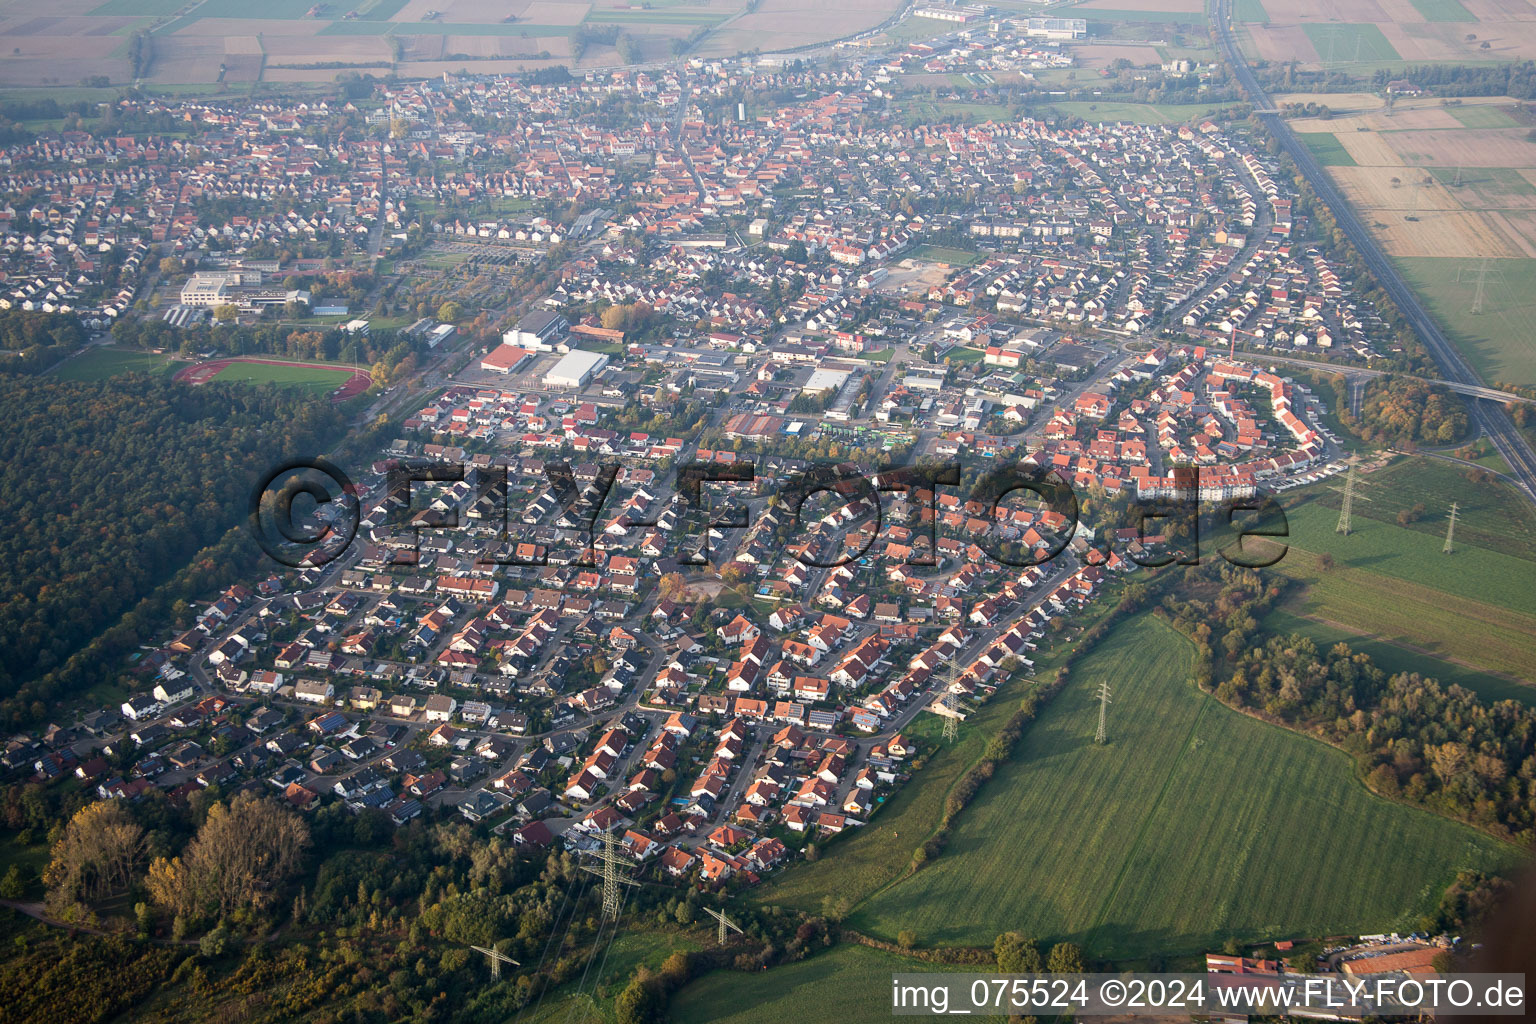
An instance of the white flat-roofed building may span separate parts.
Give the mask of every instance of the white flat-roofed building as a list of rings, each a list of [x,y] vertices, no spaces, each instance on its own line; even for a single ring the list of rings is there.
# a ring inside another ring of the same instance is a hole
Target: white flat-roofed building
[[[549,387],[579,388],[585,385],[601,370],[607,365],[609,358],[606,354],[589,352],[582,350],[573,350],[561,358],[557,364],[545,374],[544,384]]]
[[[234,289],[236,281],[231,280],[230,276],[222,274],[194,273],[183,286],[180,293],[180,305],[197,308],[209,308],[234,302]]]

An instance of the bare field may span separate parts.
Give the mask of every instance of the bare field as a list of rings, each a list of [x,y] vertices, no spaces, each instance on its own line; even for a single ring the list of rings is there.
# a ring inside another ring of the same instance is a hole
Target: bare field
[[[1336,137],[1357,164],[1368,166],[1401,166],[1406,162],[1387,140],[1387,136],[1373,132],[1348,131],[1338,133]]]
[[[1354,204],[1373,210],[1423,211],[1428,210],[1458,211],[1463,209],[1461,202],[1445,186],[1421,184],[1425,175],[1421,172],[1409,176],[1407,169],[1360,166],[1336,166],[1331,169],[1332,175],[1348,199]],[[1398,179],[1398,185],[1391,184],[1393,177]]]
[[[1390,145],[1398,154],[1402,163],[1436,166],[1523,167],[1536,167],[1536,144],[1526,140],[1523,131],[1474,131],[1458,130],[1393,133],[1382,137],[1390,140]]]
[[[1071,52],[1085,68],[1105,68],[1115,61],[1121,59],[1129,60],[1134,66],[1157,65],[1162,64],[1162,57],[1153,46],[1131,46],[1086,44],[1073,46]]]
[[[1253,44],[1253,48],[1259,58],[1270,61],[1282,62],[1294,60],[1307,64],[1315,64],[1318,58],[1311,41],[1299,25],[1278,26],[1253,24],[1245,26]]]

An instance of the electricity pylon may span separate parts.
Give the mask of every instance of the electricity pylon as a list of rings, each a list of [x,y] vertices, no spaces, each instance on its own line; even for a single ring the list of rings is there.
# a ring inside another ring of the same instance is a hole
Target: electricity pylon
[[[601,836],[602,849],[594,855],[603,863],[602,871],[587,866],[584,870],[603,878],[603,920],[615,919],[619,916],[622,900],[621,884],[636,887],[640,884],[618,873],[621,867],[627,870],[630,865],[628,858],[617,850],[619,842],[611,833],[603,832]]]
[[[955,659],[951,657],[949,665],[946,692],[940,699],[940,703],[954,710],[950,703],[954,698],[954,685],[957,679],[958,675]],[[944,716],[943,733],[943,741],[947,744],[953,744],[958,739],[958,719],[954,714]]]
[[[1488,259],[1483,259],[1478,268],[1475,281],[1475,290],[1474,297],[1470,311],[1471,315],[1481,315],[1484,311],[1484,301],[1485,287],[1488,268]]]
[[[1336,532],[1348,536],[1352,528],[1351,521],[1352,505],[1355,500],[1369,501],[1370,499],[1355,494],[1355,467],[1358,461],[1358,455],[1351,455],[1348,462],[1345,485],[1342,491],[1343,497]]]
[[[1111,703],[1110,694],[1110,684],[1105,681],[1100,684],[1098,691],[1099,703],[1099,711],[1098,724],[1095,742],[1100,745],[1107,743],[1107,707]]]
[[[472,945],[470,949],[485,955],[489,962],[492,982],[500,980],[502,962],[514,966],[521,966],[518,962],[503,954],[493,947],[484,947]]]
[[[728,918],[723,912],[704,907],[704,912],[716,920],[718,925],[717,945],[725,945],[727,929],[743,935],[742,929],[732,922]]]
[[[1453,501],[1448,516],[1448,522],[1445,541],[1442,550],[1442,554],[1449,554],[1453,553],[1453,540],[1454,530],[1458,517],[1459,505]]]

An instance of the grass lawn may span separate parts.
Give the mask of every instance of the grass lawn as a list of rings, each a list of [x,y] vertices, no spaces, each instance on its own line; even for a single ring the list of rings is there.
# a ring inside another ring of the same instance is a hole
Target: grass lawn
[[[1410,0],[1414,8],[1429,22],[1474,22],[1478,20],[1459,0]]]
[[[1349,62],[1402,60],[1401,56],[1386,38],[1378,26],[1372,23],[1306,23],[1302,27],[1322,62],[1326,64]]]
[[[875,351],[867,351],[859,354],[858,358],[862,360],[885,364],[894,356],[894,349],[890,347]]]
[[[1307,132],[1297,134],[1322,166],[1356,166],[1356,162],[1340,142],[1335,134],[1327,132]]]
[[[1141,124],[1168,124],[1184,122],[1199,117],[1209,115],[1215,108],[1209,104],[1166,104],[1158,105],[1111,101],[1065,101],[1052,103],[1051,107],[1061,114],[1078,117],[1091,122],[1127,122]]]
[[[300,366],[233,362],[215,375],[214,380],[262,384],[269,383],[285,386],[303,387],[318,393],[327,393],[343,385],[353,375],[351,370],[329,368],[321,366]]]
[[[891,1020],[890,993],[892,973],[974,972],[982,968],[933,964],[848,942],[799,962],[761,972],[715,971],[687,985],[674,996],[668,1008],[670,1019],[677,1024],[781,1024],[804,1021],[875,1024]],[[979,1020],[1002,1020],[998,1018],[975,1017]]]
[[[1530,337],[1530,324],[1536,321],[1536,259],[1524,258],[1490,260],[1484,286],[1484,313],[1475,316],[1469,314],[1476,295],[1476,277],[1481,260],[1445,257],[1403,257],[1395,262],[1447,334],[1486,381],[1536,386],[1536,346]]]
[[[111,346],[94,347],[62,364],[56,371],[56,375],[65,379],[88,381],[95,381],[130,372],[167,372],[172,364],[168,355]]]
[[[1276,609],[1265,619],[1264,624],[1269,632],[1282,635],[1296,633],[1311,637],[1321,650],[1342,641],[1357,652],[1369,655],[1376,664],[1389,673],[1416,672],[1423,676],[1435,678],[1445,685],[1459,685],[1475,692],[1487,702],[1510,699],[1536,707],[1536,685],[1528,685],[1502,676],[1485,673],[1451,662],[1428,656],[1403,646],[1296,615],[1283,609]]]
[[[980,261],[981,254],[949,247],[926,244],[922,244],[913,249],[910,254],[910,258],[945,263],[962,266],[968,266]]]
[[[1356,780],[1349,755],[1295,733],[1248,718],[1195,689],[1188,679],[1193,650],[1185,639],[1150,615],[1124,622],[1075,668],[1072,681],[1026,732],[1012,760],[999,770],[952,830],[949,847],[936,862],[861,904],[849,921],[857,929],[893,939],[899,929],[912,929],[922,945],[990,945],[997,933],[1014,928],[1048,941],[1080,941],[1092,955],[1116,958],[1217,949],[1228,936],[1246,940],[1401,929],[1436,902],[1459,868],[1504,868],[1522,859],[1520,851],[1439,817],[1374,797]],[[1108,745],[1093,743],[1097,712],[1094,690],[1102,680],[1114,686]]]

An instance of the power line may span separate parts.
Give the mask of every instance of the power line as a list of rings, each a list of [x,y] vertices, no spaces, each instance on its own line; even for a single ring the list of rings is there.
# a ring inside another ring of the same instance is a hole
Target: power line
[[[1442,550],[1443,554],[1453,554],[1453,542],[1454,528],[1458,519],[1458,514],[1459,508],[1458,503],[1453,502],[1450,507],[1445,541]]]

